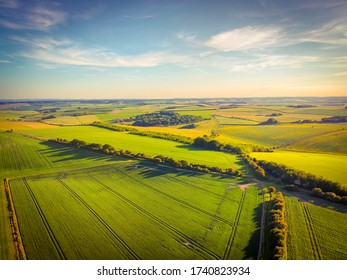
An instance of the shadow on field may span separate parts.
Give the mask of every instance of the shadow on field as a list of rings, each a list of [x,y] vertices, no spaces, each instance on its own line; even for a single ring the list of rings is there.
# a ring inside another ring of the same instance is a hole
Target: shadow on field
[[[37,150],[42,154],[48,158],[49,158],[52,163],[64,162],[65,161],[81,160],[85,159],[92,160],[96,160],[111,161],[111,162],[124,160],[124,159],[111,156],[102,155],[96,152],[88,151],[64,146],[57,143],[53,143],[48,141],[40,142],[49,148]]]
[[[199,147],[187,144],[180,144],[175,147],[180,148],[181,148],[191,151],[210,151]]]
[[[262,203],[261,203],[254,209],[253,214],[253,222],[255,222],[258,229],[255,231],[253,233],[246,248],[244,249],[245,255],[245,259],[256,259],[258,258],[258,254],[260,238],[261,225],[262,207]]]
[[[166,175],[172,175],[188,177],[199,177],[209,175],[209,176],[219,180],[227,178],[231,179],[229,178],[231,177],[220,175],[222,174],[207,174],[194,171],[186,170],[164,165],[145,162],[141,162],[136,165],[136,167],[132,166],[127,167],[126,170],[129,171],[136,169],[140,171],[139,174],[145,178],[149,178]]]

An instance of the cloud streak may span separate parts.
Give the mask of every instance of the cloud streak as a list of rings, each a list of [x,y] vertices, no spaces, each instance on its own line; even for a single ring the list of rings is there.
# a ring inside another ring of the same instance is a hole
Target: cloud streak
[[[17,30],[29,30],[48,31],[54,26],[64,22],[67,17],[67,13],[57,10],[49,9],[45,7],[25,7],[20,9],[14,14],[10,14],[3,19],[0,20],[0,24],[10,29]]]
[[[213,36],[207,41],[203,45],[222,51],[226,52],[233,51],[242,51],[246,50],[257,49],[276,46],[281,42],[281,38],[280,29],[276,27],[265,27],[248,26],[236,29],[235,29],[217,34]]]
[[[83,48],[74,42],[66,39],[62,40],[57,40],[52,38],[30,39],[14,36],[13,35],[12,39],[25,45],[30,46],[28,50],[20,52],[19,56],[44,62],[48,62],[57,64],[81,66],[110,67],[153,67],[170,63],[178,63],[184,59],[183,57],[162,52],[154,52],[128,56],[120,55],[114,52],[96,48]]]

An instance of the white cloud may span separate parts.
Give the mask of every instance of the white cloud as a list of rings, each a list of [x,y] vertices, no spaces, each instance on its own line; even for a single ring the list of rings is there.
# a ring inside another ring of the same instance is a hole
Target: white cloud
[[[261,27],[248,26],[220,33],[211,37],[209,40],[204,43],[204,45],[218,50],[227,52],[232,51],[241,51],[253,49],[258,49],[267,47],[271,47],[279,45],[281,41],[280,29],[276,27]]]
[[[309,42],[313,42],[330,44],[341,45],[347,45],[347,22],[343,19],[338,19],[325,24],[319,28],[308,31],[301,34],[302,40]]]
[[[6,60],[0,60],[0,63],[12,63],[10,61]]]
[[[189,42],[195,42],[196,36],[198,35],[194,34],[185,32],[180,32],[176,34],[176,37],[179,39]]]
[[[154,52],[128,56],[120,55],[114,52],[96,48],[83,48],[69,39],[59,40],[51,38],[29,39],[16,36],[11,38],[30,47],[29,50],[17,54],[23,57],[45,62],[68,65],[86,66],[105,67],[153,67],[169,63],[179,63],[184,61],[184,57],[170,54],[163,52]]]
[[[16,30],[31,30],[48,31],[52,27],[65,21],[67,15],[65,12],[57,10],[53,10],[43,7],[33,7],[20,9],[16,17],[10,17],[6,19],[1,19],[0,24],[8,28]]]
[[[254,55],[246,58],[234,57],[230,57],[215,55],[213,55],[203,59],[204,66],[210,66],[217,69],[221,69],[225,71],[244,73],[251,73],[258,72],[264,70],[278,69],[299,68],[305,64],[318,61],[318,58],[313,56],[302,56],[280,55]]]

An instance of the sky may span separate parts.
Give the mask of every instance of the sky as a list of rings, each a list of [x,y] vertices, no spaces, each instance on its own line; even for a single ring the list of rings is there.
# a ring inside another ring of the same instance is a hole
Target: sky
[[[141,0],[116,0],[46,1],[0,0],[0,99],[57,98],[83,99],[156,98],[278,97],[285,96],[347,96],[347,0],[217,0],[213,1],[197,0]]]

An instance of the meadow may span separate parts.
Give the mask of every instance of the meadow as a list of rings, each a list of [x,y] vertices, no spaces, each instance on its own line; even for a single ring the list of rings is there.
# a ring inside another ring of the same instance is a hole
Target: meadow
[[[277,150],[271,153],[265,153],[259,152],[255,153],[251,153],[251,156],[259,160],[273,161],[277,163],[284,164],[289,167],[300,170],[320,176],[340,183],[347,186],[347,175],[346,171],[347,156],[345,155],[301,152],[286,151]]]

